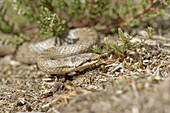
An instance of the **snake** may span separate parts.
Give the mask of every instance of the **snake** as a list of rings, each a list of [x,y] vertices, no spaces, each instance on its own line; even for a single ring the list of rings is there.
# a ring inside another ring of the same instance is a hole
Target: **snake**
[[[75,71],[81,71],[85,69],[98,63],[100,58],[100,55],[91,52],[92,46],[93,46],[99,42],[99,38],[97,32],[94,30],[90,28],[77,28],[70,30],[64,35],[66,39],[72,40],[76,40],[70,44],[56,45],[56,38],[51,38],[43,41],[37,42],[26,42],[24,43],[15,50],[16,46],[17,45],[2,45],[0,42],[0,56],[11,53],[15,51],[16,51],[15,55],[16,59],[17,60],[23,63],[30,64],[38,63],[37,64],[39,68],[39,69],[46,73],[53,74],[63,74]]]

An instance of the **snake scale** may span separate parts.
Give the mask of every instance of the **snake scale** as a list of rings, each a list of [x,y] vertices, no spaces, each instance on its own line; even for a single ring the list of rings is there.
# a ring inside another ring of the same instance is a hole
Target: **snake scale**
[[[92,46],[98,43],[99,39],[97,32],[95,30],[88,28],[75,28],[77,29],[70,30],[67,34],[67,38],[70,39],[74,39],[78,40],[76,42],[72,44],[59,46],[55,46],[55,38],[53,38],[43,41],[35,43],[25,43],[16,50],[16,59],[21,62],[29,64],[37,63],[38,67],[43,71],[47,73],[54,74],[62,74],[74,71],[80,71],[85,69],[91,66],[96,64],[99,60],[100,55],[93,53],[88,53],[90,49],[91,51]],[[0,56],[14,52],[15,45],[4,45],[0,44]]]

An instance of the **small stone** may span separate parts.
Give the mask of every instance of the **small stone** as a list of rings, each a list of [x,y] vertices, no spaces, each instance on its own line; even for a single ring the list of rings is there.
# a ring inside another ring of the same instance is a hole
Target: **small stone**
[[[17,61],[13,60],[11,60],[10,63],[10,65],[14,66],[18,66],[22,64],[21,63]]]
[[[138,90],[141,90],[143,87],[144,86],[140,83],[137,83],[136,86]]]

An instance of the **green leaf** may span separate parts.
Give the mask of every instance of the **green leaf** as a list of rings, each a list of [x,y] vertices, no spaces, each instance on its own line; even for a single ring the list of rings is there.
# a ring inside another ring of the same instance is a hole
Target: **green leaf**
[[[117,51],[119,50],[118,43],[117,42],[113,42],[113,48],[116,52]]]
[[[51,34],[51,31],[54,36],[58,36],[62,34],[64,31],[66,26],[66,22],[65,21],[60,19],[56,14],[52,14],[48,8],[46,7],[41,7],[43,11],[41,15],[40,13],[40,20],[38,22],[41,29],[41,33],[46,34]]]
[[[108,43],[108,37],[105,37],[104,40],[104,42],[106,50],[109,50],[110,48],[109,44]]]
[[[92,49],[93,51],[97,53],[101,53],[103,51],[100,49],[99,48],[97,45],[94,45]]]

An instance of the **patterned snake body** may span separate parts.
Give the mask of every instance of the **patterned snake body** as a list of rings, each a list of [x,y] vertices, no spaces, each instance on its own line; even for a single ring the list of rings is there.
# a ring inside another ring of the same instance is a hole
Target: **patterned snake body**
[[[91,50],[91,49],[93,45],[97,44],[99,40],[98,35],[96,31],[89,28],[78,28],[76,29],[70,30],[67,35],[68,40],[69,39],[74,39],[78,40],[76,42],[72,44],[59,46],[55,46],[55,38],[49,39],[41,42],[35,43],[25,43],[20,47],[18,49],[16,53],[16,59],[21,62],[30,64],[38,62],[37,63],[39,68],[43,71],[52,74],[61,74],[79,70],[80,71],[85,69],[89,67],[90,66],[95,65],[99,60],[99,56],[98,54],[90,53],[85,53]]]
[[[37,42],[39,43],[26,43],[28,42],[24,43],[21,47],[19,47],[16,53],[16,59],[21,62],[28,64],[33,64],[37,62],[37,58],[40,53],[45,50],[49,48],[54,47],[55,43],[55,38],[50,38],[52,39],[46,39],[48,40]]]
[[[72,38],[77,39],[79,40],[74,44],[64,46],[56,47],[52,47],[43,51],[39,56],[37,60],[37,65],[38,63],[39,68],[45,72],[52,74],[58,74],[67,73],[72,71],[83,70],[88,67],[97,63],[99,59],[99,55],[98,54],[90,53],[84,53],[87,52],[91,49],[93,45],[97,43],[98,39],[98,37],[97,32],[91,29],[87,28],[81,28],[77,29],[76,29],[69,31],[68,36],[68,38]],[[83,53],[85,54],[80,54]]]

